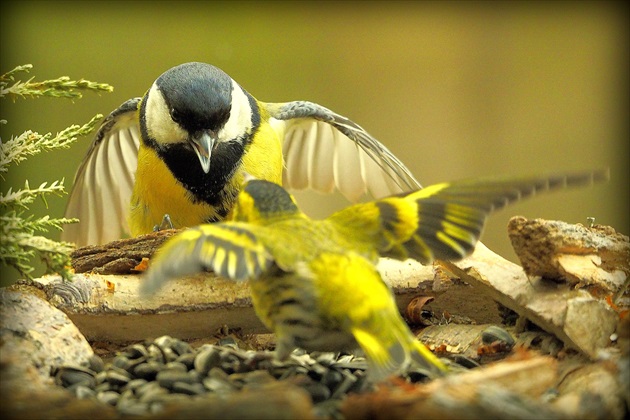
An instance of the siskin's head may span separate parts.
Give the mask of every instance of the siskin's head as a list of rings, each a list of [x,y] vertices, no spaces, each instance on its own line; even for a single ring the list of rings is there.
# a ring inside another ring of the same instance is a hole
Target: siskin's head
[[[256,179],[251,179],[245,184],[238,197],[238,201],[234,211],[234,220],[252,223],[264,224],[265,221],[293,215],[300,214],[300,210],[297,206],[293,197],[279,185],[268,181]]]
[[[216,67],[203,63],[193,62],[183,64],[169,69],[158,78],[146,94],[141,107],[141,124],[148,141],[153,143],[158,148],[165,148],[171,145],[179,145],[195,152],[204,171],[208,173],[210,167],[212,152],[220,142],[241,141],[252,131],[252,98],[228,75]]]

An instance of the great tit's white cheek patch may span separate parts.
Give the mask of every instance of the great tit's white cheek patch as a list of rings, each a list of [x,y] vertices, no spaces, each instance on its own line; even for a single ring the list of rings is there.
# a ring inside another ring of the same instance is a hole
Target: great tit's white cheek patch
[[[236,82],[232,81],[232,105],[229,118],[222,129],[217,133],[218,141],[231,141],[244,136],[246,134],[250,133],[252,129],[252,111],[250,102],[248,97],[242,89]]]
[[[148,135],[159,143],[175,143],[188,141],[188,133],[172,120],[167,104],[162,93],[155,84],[151,88],[147,97],[146,109],[145,113]]]

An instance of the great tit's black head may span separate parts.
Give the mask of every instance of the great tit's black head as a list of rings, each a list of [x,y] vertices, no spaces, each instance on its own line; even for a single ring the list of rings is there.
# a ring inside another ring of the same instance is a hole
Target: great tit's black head
[[[284,189],[279,185],[269,181],[256,179],[248,180],[239,195],[237,205],[234,212],[234,220],[240,221],[264,223],[265,220],[280,217],[294,215],[300,213],[293,197]]]
[[[175,146],[196,154],[205,173],[209,172],[213,152],[222,143],[235,141],[243,143],[259,121],[259,116],[255,100],[229,76],[219,69],[209,64],[194,62],[183,64],[169,69],[156,80],[144,97],[140,112],[141,127],[145,141],[161,151]]]
[[[212,130],[216,132],[225,125],[230,115],[232,104],[232,79],[220,69],[208,64],[194,62],[180,65],[172,68],[165,72],[156,80],[155,84],[163,96],[170,115],[171,119],[185,130],[191,133],[201,130]]]

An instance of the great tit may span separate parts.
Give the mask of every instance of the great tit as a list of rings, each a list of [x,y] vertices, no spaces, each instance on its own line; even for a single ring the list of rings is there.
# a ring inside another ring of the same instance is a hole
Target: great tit
[[[276,353],[279,358],[286,358],[297,347],[310,351],[344,351],[360,346],[367,356],[370,376],[376,382],[412,363],[435,374],[446,371],[442,362],[416,340],[399,313],[393,295],[381,278],[376,266],[379,258],[385,256],[402,260],[413,258],[425,264],[437,259],[455,261],[472,253],[481,234],[488,214],[522,198],[541,192],[607,180],[607,170],[550,176],[492,178],[436,184],[417,191],[350,206],[335,213],[325,220],[312,220],[299,210],[294,198],[278,185],[263,180],[249,180],[239,195],[232,221],[203,225],[185,230],[167,241],[150,261],[148,270],[140,286],[140,293],[146,296],[157,291],[168,279],[212,269],[219,276],[237,281],[249,280],[253,304],[259,319],[277,335]]]
[[[65,217],[78,218],[80,223],[66,226],[61,239],[81,245],[103,243],[129,235],[135,236],[150,232],[169,215],[171,227],[178,228],[222,220],[229,216],[242,182],[242,170],[258,178],[280,183],[290,189],[310,188],[322,192],[331,192],[336,188],[353,203],[366,193],[376,197],[419,188],[420,184],[400,160],[361,127],[350,120],[318,104],[304,101],[269,103],[258,101],[223,71],[209,64],[193,62],[173,67],[158,77],[143,97],[128,100],[106,117],[77,172],[65,212]]]

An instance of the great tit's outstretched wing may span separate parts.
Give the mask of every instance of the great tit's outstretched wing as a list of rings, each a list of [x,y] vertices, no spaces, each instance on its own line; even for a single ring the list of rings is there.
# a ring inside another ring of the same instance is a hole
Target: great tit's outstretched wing
[[[289,190],[298,190],[308,188],[321,192],[331,192],[337,189],[351,202],[357,202],[364,195],[369,194],[376,198],[401,192],[419,189],[420,185],[405,165],[382,144],[356,123],[318,104],[304,101],[296,101],[285,103],[264,103],[270,114],[276,121],[275,127],[283,131],[284,136],[283,151],[286,167],[283,177],[283,186]]]
[[[141,98],[134,98],[125,102],[105,118],[76,174],[71,192],[69,196],[64,216],[68,218],[79,218],[81,223],[66,225],[61,235],[62,240],[75,243],[78,245],[99,244],[122,238],[130,233],[127,221],[137,163],[137,158],[140,139],[140,131],[138,119],[138,108]]]
[[[519,200],[542,192],[556,190],[568,187],[588,185],[607,180],[609,176],[608,170],[593,171],[545,176],[480,178],[432,185],[414,192],[401,194],[370,202],[353,205],[334,214],[327,219],[336,225],[341,231],[347,230],[347,237],[354,239],[365,254],[374,254],[400,259],[413,258],[426,265],[436,259],[457,261],[472,253],[482,232],[486,218],[489,214]]]
[[[150,260],[150,267],[147,271],[141,285],[140,294],[150,295],[160,288],[169,279],[197,273],[210,269],[219,276],[236,281],[243,281],[256,278],[269,269],[275,260],[255,234],[256,226],[237,222],[224,222],[226,223],[203,224],[185,231],[169,239]]]
[[[337,189],[352,202],[356,202],[366,193],[379,197],[420,188],[419,184],[404,164],[383,145],[355,123],[319,105],[308,102],[297,101],[281,104],[260,104],[267,107],[272,125],[283,137],[283,152],[286,165],[283,176],[283,184],[288,190],[310,188],[320,192],[330,192]],[[80,218],[80,223],[66,226],[62,235],[62,240],[75,243],[79,246],[105,243],[129,235],[128,218],[140,140],[140,131],[137,111],[141,98],[135,98],[126,102],[113,112],[105,119],[76,175],[64,217]]]

